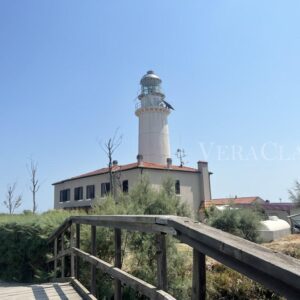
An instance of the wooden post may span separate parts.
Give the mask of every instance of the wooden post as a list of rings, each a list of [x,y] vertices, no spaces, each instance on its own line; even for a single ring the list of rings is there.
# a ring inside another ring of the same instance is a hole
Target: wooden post
[[[195,249],[193,249],[193,275],[192,296],[192,300],[205,300],[206,298],[206,270],[205,255]]]
[[[91,265],[91,292],[95,297],[96,295],[96,267],[95,265]],[[91,255],[96,256],[96,226],[91,226]]]
[[[158,288],[167,291],[167,268],[166,247],[166,238],[164,233],[159,233],[157,234],[156,235],[156,242],[157,270],[157,284]]]
[[[121,229],[116,228],[114,231],[115,231],[115,267],[120,268],[120,270],[122,266],[121,255]],[[121,281],[116,279],[114,281],[114,288],[115,286],[114,295],[114,300],[121,300],[122,298],[121,285]]]
[[[57,257],[56,259],[58,250],[57,247],[57,238],[55,238],[54,243],[54,278],[58,277],[57,276]]]
[[[75,247],[79,249],[80,249],[80,224],[76,224],[76,242]],[[75,268],[75,278],[78,279],[79,277],[79,258],[80,257],[76,256],[75,263],[76,263]]]
[[[71,252],[71,277],[75,277],[75,256],[73,252]],[[73,248],[74,246],[74,226],[75,225],[71,224],[70,229],[70,248]]]
[[[61,259],[61,278],[64,278],[65,276],[65,257],[64,255]],[[63,253],[64,249],[64,232],[62,232],[61,237],[61,250]]]

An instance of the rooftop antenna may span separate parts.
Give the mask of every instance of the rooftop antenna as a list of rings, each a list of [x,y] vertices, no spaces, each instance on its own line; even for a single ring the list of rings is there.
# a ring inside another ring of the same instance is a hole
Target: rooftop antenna
[[[180,166],[182,167],[183,166],[185,162],[183,160],[184,156],[185,158],[186,156],[184,149],[177,149],[176,154],[176,155],[180,162]]]

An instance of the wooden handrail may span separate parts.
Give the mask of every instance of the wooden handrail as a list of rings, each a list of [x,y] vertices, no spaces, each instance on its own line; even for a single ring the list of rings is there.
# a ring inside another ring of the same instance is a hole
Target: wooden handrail
[[[162,300],[164,299],[175,300],[175,298],[161,290],[158,289],[154,286],[134,276],[129,274],[122,270],[94,256],[90,255],[83,251],[76,248],[72,248],[73,252],[84,260],[90,263],[105,273],[113,277],[113,278],[117,278],[122,282],[134,288],[139,292],[144,295],[152,299]]]
[[[205,255],[209,256],[229,267],[264,285],[274,291],[290,299],[300,299],[300,261],[289,256],[280,253],[276,253],[264,247],[222,231],[194,221],[190,219],[176,216],[163,216],[159,215],[143,216],[136,215],[128,216],[117,215],[119,216],[77,216],[68,218],[48,239],[49,243],[55,242],[57,248],[57,241],[72,224],[88,224],[92,226],[100,226],[144,232],[156,233],[158,238],[162,234],[170,234],[182,242],[194,248],[193,271],[193,299],[205,299]],[[80,256],[84,258],[109,274],[118,281],[128,284],[134,282],[135,283],[131,286],[141,292],[141,286],[136,283],[138,280],[144,289],[149,285],[138,279],[131,281],[132,275],[112,266],[108,267],[104,270],[103,261],[78,249],[71,244],[71,252],[75,257]],[[158,248],[158,263],[160,264],[158,270],[158,286],[161,290],[167,288],[166,276],[167,272],[166,265],[166,251],[163,240],[158,240],[157,244]],[[156,298],[159,294],[144,294],[153,299],[174,299],[169,297],[173,297],[165,292],[165,298]],[[68,253],[65,249],[64,255],[57,253],[53,260],[56,261]],[[120,295],[114,297],[118,300]],[[118,269],[119,271],[109,271]],[[159,288],[154,290],[158,292]]]

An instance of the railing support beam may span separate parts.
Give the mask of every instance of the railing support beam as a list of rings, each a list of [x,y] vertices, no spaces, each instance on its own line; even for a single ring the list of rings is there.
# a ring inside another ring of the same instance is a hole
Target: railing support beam
[[[73,252],[71,254],[71,277],[75,277],[75,256]],[[74,247],[74,227],[73,223],[70,227],[70,246],[71,248]]]
[[[159,233],[155,235],[156,239],[156,243],[157,267],[157,284],[158,288],[167,291],[167,267],[166,246],[166,237],[164,233]]]
[[[58,245],[57,238],[55,238],[54,241],[54,278],[57,278],[57,258],[58,248],[57,243]]]
[[[91,254],[94,256],[96,256],[96,226],[91,226]],[[91,265],[91,292],[95,297],[96,293],[96,267],[95,265]]]
[[[80,249],[80,224],[76,224],[76,240],[75,247],[79,249]],[[75,263],[75,278],[78,279],[79,277],[79,257],[76,256]]]
[[[61,259],[61,278],[64,278],[65,276],[65,257],[64,255]],[[62,232],[61,237],[61,252],[64,252],[64,232]]]
[[[115,239],[115,267],[120,268],[120,270],[122,266],[121,247],[121,229],[116,228],[114,231],[115,235],[114,237]],[[115,286],[114,293],[114,300],[120,300],[122,299],[121,282],[120,280],[116,279],[114,281],[114,288]]]
[[[195,249],[193,249],[193,273],[192,296],[192,300],[205,300],[206,298],[206,259],[204,254],[200,252]]]

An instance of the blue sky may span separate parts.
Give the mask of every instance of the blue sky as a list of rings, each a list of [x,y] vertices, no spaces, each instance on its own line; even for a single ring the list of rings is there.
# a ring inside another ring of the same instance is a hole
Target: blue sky
[[[173,1],[74,1],[31,1],[1,0],[0,5],[0,155],[0,211],[5,211],[3,203],[7,184],[17,181],[17,193],[22,193],[24,201],[20,210],[31,209],[28,174],[26,166],[30,157],[39,162],[39,179],[43,182],[37,198],[40,212],[53,207],[53,182],[105,166],[106,158],[98,144],[112,136],[117,126],[124,139],[115,157],[121,163],[134,162],[136,157],[138,120],[133,113],[141,76],[151,68],[162,78],[166,99],[176,108],[169,118],[172,153],[178,148],[185,148],[188,164],[195,167],[197,160],[207,159],[212,173],[212,197],[243,196],[258,195],[271,201],[288,200],[287,190],[299,176],[300,148],[299,132],[300,90],[300,1],[255,0]]]

